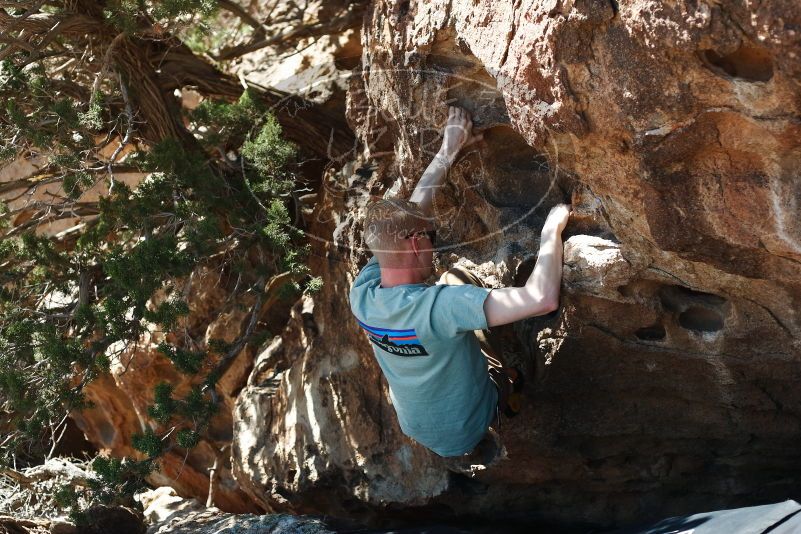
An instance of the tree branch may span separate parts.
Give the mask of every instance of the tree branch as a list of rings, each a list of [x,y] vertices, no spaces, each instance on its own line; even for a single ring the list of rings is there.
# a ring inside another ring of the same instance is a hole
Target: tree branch
[[[305,275],[288,271],[271,277],[265,289],[264,278],[260,279],[254,286],[258,291],[255,303],[251,308],[249,319],[244,331],[234,344],[216,364],[213,373],[221,376],[227,369],[249,341],[259,318],[263,315],[264,311],[269,310],[279,298],[279,290],[287,284],[298,281]]]
[[[287,32],[267,38],[257,38],[248,43],[224,49],[213,58],[220,61],[230,60],[266,47],[278,44],[288,46],[302,39],[334,34],[343,32],[347,29],[359,26],[364,14],[363,6],[359,9],[349,9],[344,15],[330,20],[322,21],[309,25],[300,24]]]
[[[224,9],[233,13],[239,17],[244,22],[258,31],[264,33],[265,29],[262,24],[245,9],[243,7],[231,0],[218,0],[218,5]]]

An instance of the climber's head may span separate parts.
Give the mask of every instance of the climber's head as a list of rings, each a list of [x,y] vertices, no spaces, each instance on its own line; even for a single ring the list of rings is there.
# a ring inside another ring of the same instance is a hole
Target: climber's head
[[[375,201],[367,207],[364,236],[365,242],[377,259],[382,269],[404,269],[415,270],[423,279],[431,274],[434,246],[433,241],[433,224],[430,218],[426,217],[416,203],[405,200],[392,198]]]

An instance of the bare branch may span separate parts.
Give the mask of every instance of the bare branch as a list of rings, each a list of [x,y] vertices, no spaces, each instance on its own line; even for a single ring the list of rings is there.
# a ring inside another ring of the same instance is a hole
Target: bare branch
[[[214,370],[214,374],[222,375],[245,346],[250,340],[258,320],[263,314],[265,310],[269,310],[279,298],[279,290],[287,284],[299,281],[305,275],[288,271],[271,277],[268,284],[264,288],[264,278],[260,278],[253,287],[258,291],[256,300],[251,308],[249,321],[244,331],[221,359],[217,363]]]
[[[248,43],[224,49],[214,58],[220,61],[233,59],[266,47],[279,44],[288,46],[304,38],[311,38],[340,33],[348,29],[360,25],[364,14],[363,6],[356,7],[352,4],[346,13],[336,18],[311,24],[300,24],[286,32],[267,38],[253,40]]]
[[[12,17],[4,10],[0,9],[0,21],[2,21],[4,17],[3,16],[7,17],[13,20],[13,22],[4,28],[5,32],[14,31],[19,24],[27,19],[32,15],[38,12],[41,7],[45,4],[47,0],[37,0],[34,2],[30,2],[30,7],[19,17]],[[25,5],[20,6],[20,4],[29,4],[26,2],[16,2],[4,7],[25,7]]]
[[[113,192],[114,181],[113,166],[118,156],[128,143],[132,134],[134,122],[134,118],[128,94],[128,89],[121,75],[117,73],[121,91],[125,104],[125,112],[128,122],[126,132],[121,140],[119,145],[112,154],[109,159],[107,167],[109,178],[109,187],[108,191],[109,195]]]
[[[13,469],[6,467],[0,469],[0,475],[8,477],[23,485],[29,485],[33,483],[33,479],[32,479],[21,473]]]
[[[224,9],[233,13],[239,17],[244,22],[255,29],[263,32],[265,29],[262,24],[245,9],[243,7],[231,0],[218,0],[218,5]]]
[[[96,76],[92,88],[89,107],[91,108],[95,101],[97,95],[99,91],[100,85],[105,78],[111,61],[112,54],[116,45],[125,38],[125,33],[119,33],[112,40],[105,52],[99,73]]]

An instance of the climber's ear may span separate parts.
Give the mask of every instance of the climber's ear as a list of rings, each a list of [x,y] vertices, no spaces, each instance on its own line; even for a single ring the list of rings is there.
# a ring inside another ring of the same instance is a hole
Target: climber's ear
[[[415,255],[416,256],[420,256],[420,251],[418,243],[418,239],[413,235],[409,237],[409,240],[411,244],[412,250]]]

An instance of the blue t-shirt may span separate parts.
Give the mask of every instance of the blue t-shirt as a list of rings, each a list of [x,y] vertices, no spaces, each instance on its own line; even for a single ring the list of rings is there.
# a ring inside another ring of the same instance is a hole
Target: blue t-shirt
[[[372,258],[362,270],[354,282],[350,292],[351,310],[372,344],[376,358],[389,384],[390,394],[402,431],[408,436],[442,456],[456,456],[471,451],[483,437],[495,414],[497,391],[489,377],[487,364],[473,330],[488,328],[482,305],[491,289],[468,285],[439,285],[413,284],[384,288],[380,287],[380,270],[376,259]]]

